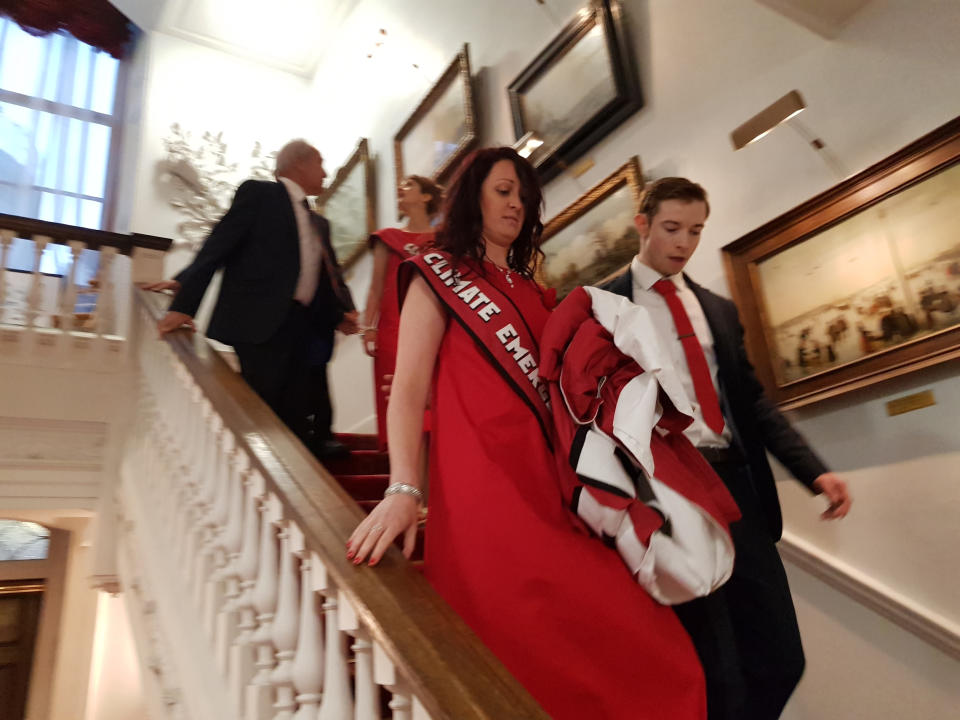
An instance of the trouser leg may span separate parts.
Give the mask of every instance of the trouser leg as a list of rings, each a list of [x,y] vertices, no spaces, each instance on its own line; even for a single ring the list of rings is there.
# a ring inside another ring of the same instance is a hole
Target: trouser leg
[[[735,640],[745,693],[742,717],[748,720],[776,720],[802,676],[805,662],[795,611],[782,561],[767,528],[761,508],[746,468],[733,470],[723,469],[720,473],[741,510],[742,518],[731,527],[736,555],[734,570],[723,591]]]

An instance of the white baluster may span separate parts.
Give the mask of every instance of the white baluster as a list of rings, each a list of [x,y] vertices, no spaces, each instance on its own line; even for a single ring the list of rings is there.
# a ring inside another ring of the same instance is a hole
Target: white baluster
[[[46,246],[50,241],[49,237],[38,235],[33,237],[34,243],[34,256],[35,256],[30,289],[27,300],[26,323],[28,328],[35,328],[37,324],[37,317],[40,313],[40,309],[42,297],[42,276],[40,272],[41,257]]]
[[[240,578],[240,595],[237,601],[239,634],[231,647],[230,666],[230,689],[241,715],[245,716],[246,698],[246,688],[254,673],[254,655],[253,634],[257,627],[255,609],[253,605],[252,595],[258,570],[260,525],[261,519],[258,509],[259,499],[264,492],[264,481],[259,472],[252,470],[244,480],[244,512],[242,548],[237,561],[237,571]]]
[[[410,693],[407,685],[398,674],[396,667],[387,655],[380,644],[375,642],[373,649],[374,679],[377,684],[387,688],[392,692],[392,698],[389,705],[392,711],[392,720],[411,720],[412,712],[412,703]]]
[[[258,627],[253,638],[257,652],[256,667],[257,673],[248,686],[246,710],[248,720],[265,720],[271,717],[273,688],[271,681],[271,672],[275,665],[272,629],[277,604],[278,584],[278,563],[277,524],[280,520],[279,500],[269,492],[261,506],[261,526],[260,549],[257,580],[253,590],[253,599],[257,612]]]
[[[340,593],[330,580],[326,593],[326,597],[323,607],[326,639],[324,677],[324,687],[320,713],[318,720],[344,720],[354,717],[354,707],[347,664],[346,634],[340,631],[339,614]]]
[[[301,567],[301,603],[300,624],[296,655],[293,665],[292,678],[297,691],[296,701],[300,706],[293,720],[317,720],[323,691],[323,663],[324,653],[319,593],[328,588],[327,571],[316,553],[305,551]]]
[[[338,620],[340,630],[354,637],[355,641],[351,647],[354,653],[354,680],[355,716],[356,720],[375,720],[379,719],[378,695],[373,676],[372,649],[368,632],[360,623],[355,608],[342,591],[338,599]]]
[[[100,266],[98,272],[100,283],[100,290],[96,310],[96,330],[98,335],[116,335],[115,285],[113,279],[112,266],[118,251],[116,247],[100,247]]]
[[[79,259],[86,244],[81,241],[68,241],[72,256],[67,278],[67,284],[63,291],[59,314],[60,320],[60,328],[65,332],[71,331],[74,327],[74,320],[77,294],[76,281],[76,272]]]
[[[272,682],[276,690],[276,696],[274,720],[292,720],[296,705],[292,674],[293,660],[296,650],[300,616],[300,592],[298,584],[298,556],[303,552],[303,533],[293,521],[287,521],[280,534],[281,542],[279,587],[276,613],[272,629],[272,638],[276,651],[277,664],[272,674]]]
[[[229,457],[230,469],[227,485],[228,497],[226,504],[226,526],[220,540],[227,559],[223,570],[224,588],[224,597],[218,612],[217,623],[217,653],[218,663],[225,675],[229,673],[229,652],[238,632],[238,611],[237,603],[240,596],[240,580],[238,567],[243,535],[244,501],[244,484],[249,468],[246,454],[235,449],[235,437],[229,432],[227,445],[234,448]]]
[[[12,230],[0,230],[0,323],[4,322],[7,290],[7,275],[8,277],[7,265],[8,249],[12,243],[16,235]]]

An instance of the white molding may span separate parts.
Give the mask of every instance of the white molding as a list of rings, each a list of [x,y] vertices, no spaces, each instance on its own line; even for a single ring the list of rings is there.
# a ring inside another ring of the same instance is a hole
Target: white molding
[[[74,421],[17,417],[0,417],[0,468],[99,471],[103,469],[105,451],[107,443],[107,423],[91,421]]]
[[[790,532],[785,531],[778,547],[784,560],[801,569],[911,633],[953,658],[960,660],[960,626],[922,606],[855,568],[832,556]]]

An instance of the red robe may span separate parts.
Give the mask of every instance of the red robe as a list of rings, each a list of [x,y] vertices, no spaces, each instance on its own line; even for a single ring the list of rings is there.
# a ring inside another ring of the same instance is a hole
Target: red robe
[[[434,237],[433,233],[414,233],[396,228],[385,228],[378,231],[372,235],[369,242],[372,248],[379,240],[390,250],[381,298],[380,313],[377,325],[377,349],[374,361],[374,381],[378,427],[379,449],[383,452],[387,447],[387,433],[386,418],[387,406],[386,395],[381,388],[384,384],[384,376],[393,374],[396,363],[399,317],[399,305],[397,285],[398,270],[401,262],[419,253]]]
[[[429,581],[555,720],[702,720],[706,715],[704,678],[694,648],[670,608],[657,604],[634,580],[615,551],[578,529],[564,502],[551,449],[536,415],[498,371],[461,323],[450,319],[442,340],[434,373],[428,529],[426,533],[425,574]],[[539,338],[550,312],[541,290],[531,281],[512,274],[513,287],[493,265],[485,264],[485,277],[516,306],[534,338]],[[431,271],[421,256],[411,261],[426,277]]]

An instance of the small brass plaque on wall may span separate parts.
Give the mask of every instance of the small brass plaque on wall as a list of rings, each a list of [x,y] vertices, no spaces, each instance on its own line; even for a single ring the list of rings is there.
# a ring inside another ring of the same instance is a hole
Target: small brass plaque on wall
[[[932,390],[926,390],[886,402],[888,416],[893,416],[928,407],[935,405],[936,403]]]

